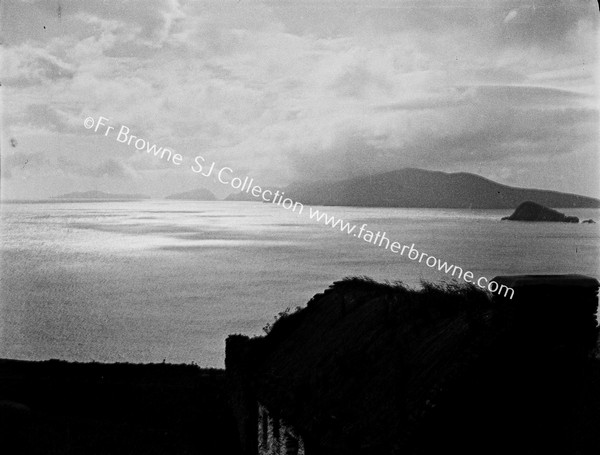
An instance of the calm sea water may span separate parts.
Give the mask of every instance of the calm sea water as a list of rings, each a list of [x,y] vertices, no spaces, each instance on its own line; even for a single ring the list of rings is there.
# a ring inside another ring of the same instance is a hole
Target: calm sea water
[[[332,282],[348,275],[367,275],[379,280],[400,280],[415,286],[422,279],[437,281],[448,279],[447,275],[316,222],[266,203],[138,201],[134,202],[25,203],[1,205],[0,357],[26,359],[58,358],[78,361],[195,362],[203,366],[223,367],[225,337],[232,333],[257,334],[282,309],[305,304],[314,294],[322,291]],[[367,223],[371,231],[385,231],[388,237],[471,271],[477,276],[493,277],[500,274],[577,273],[600,276],[599,225],[500,222],[511,211],[353,208],[325,207],[326,212],[357,224]],[[600,210],[565,210],[569,214],[600,220]]]

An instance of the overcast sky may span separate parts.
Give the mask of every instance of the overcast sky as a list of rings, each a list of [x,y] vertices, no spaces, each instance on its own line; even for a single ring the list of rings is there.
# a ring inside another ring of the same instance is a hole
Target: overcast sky
[[[293,181],[337,179],[409,167],[472,172],[509,185],[550,189],[600,197],[598,86],[598,5],[595,0],[467,1],[277,1],[193,2],[171,0],[95,1],[2,1],[2,198],[41,198],[73,191],[139,192],[159,196],[205,186],[222,195],[231,189],[195,175],[189,167],[197,154],[266,185],[284,185]],[[108,117],[112,126],[126,125],[134,135],[181,153],[187,161],[179,168],[83,127],[84,118]]]

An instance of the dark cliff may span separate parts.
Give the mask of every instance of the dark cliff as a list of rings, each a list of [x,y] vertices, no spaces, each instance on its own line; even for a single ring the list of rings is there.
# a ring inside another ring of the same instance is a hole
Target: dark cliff
[[[596,453],[600,441],[592,427],[600,423],[599,408],[584,403],[598,402],[598,362],[589,357],[596,345],[597,333],[595,317],[598,282],[592,278],[565,276],[553,277],[497,278],[502,283],[515,287],[515,299],[494,298],[472,287],[426,285],[420,290],[410,290],[400,285],[389,286],[358,278],[337,282],[326,293],[314,297],[305,308],[280,318],[265,337],[250,339],[239,335],[228,338],[226,365],[229,381],[237,393],[234,407],[246,455],[256,453],[256,405],[258,401],[295,428],[304,440],[307,455],[400,454],[479,453],[494,454],[513,453],[516,446],[524,448],[522,453]]]

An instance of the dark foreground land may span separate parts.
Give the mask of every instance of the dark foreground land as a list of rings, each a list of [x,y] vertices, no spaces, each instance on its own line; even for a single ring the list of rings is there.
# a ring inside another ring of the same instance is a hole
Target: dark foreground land
[[[236,430],[227,402],[225,386],[225,374],[224,370],[202,369],[193,365],[72,363],[61,361],[31,362],[11,360],[0,360],[0,453],[5,454],[207,454],[239,454]]]
[[[80,363],[72,363],[61,361],[32,362],[0,359],[0,454],[169,454],[240,455],[239,438],[230,408],[223,370],[205,369],[190,365],[155,364],[151,365]],[[572,391],[578,403],[570,428],[561,429],[574,437],[574,454],[600,454],[600,360],[587,363],[580,389]],[[531,420],[531,428],[536,428],[536,420]],[[514,454],[521,453],[516,446]],[[442,436],[447,442],[449,434]],[[488,397],[495,394],[490,389]]]
[[[298,455],[439,455],[445,453],[468,455],[600,455],[600,362],[598,358],[598,280],[575,275],[496,277],[494,281],[515,289],[515,299],[492,296],[472,286],[424,283],[422,289],[410,289],[401,284],[382,284],[362,277],[341,280],[294,312],[283,312],[262,337],[230,336],[227,341],[226,370],[202,369],[195,365],[70,363],[56,360],[41,362],[0,360],[0,454],[109,454]]]

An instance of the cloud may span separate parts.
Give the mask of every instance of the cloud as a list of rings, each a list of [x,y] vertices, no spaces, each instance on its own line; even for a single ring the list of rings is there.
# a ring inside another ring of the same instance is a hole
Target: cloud
[[[116,158],[114,137],[96,137],[93,160],[76,150],[89,150],[90,133],[81,126],[84,117],[106,116],[114,126],[125,125],[138,137],[174,149],[190,158],[198,154],[264,179],[266,184],[287,184],[290,180],[344,177],[409,166],[444,169],[459,165],[466,167],[495,163],[508,178],[523,171],[515,162],[520,158],[561,158],[588,149],[598,140],[592,124],[597,120],[596,95],[597,19],[588,1],[534,2],[499,1],[482,7],[480,2],[370,2],[364,4],[341,2],[260,3],[181,2],[161,0],[102,3],[64,0],[60,20],[53,2],[35,2],[15,16],[22,27],[9,25],[6,72],[5,123],[22,137],[31,136],[29,153],[50,152],[70,159],[52,172],[90,177],[141,178],[151,170],[171,175],[173,171],[123,150],[123,160]],[[34,25],[28,35],[23,32],[25,23]],[[68,141],[71,154],[61,150]]]
[[[67,157],[59,156],[57,160],[57,164],[60,169],[67,174],[96,178],[127,179],[131,179],[136,177],[136,173],[121,162],[114,159],[108,159],[103,161],[97,165],[86,165]]]
[[[4,74],[3,81],[5,85],[17,87],[24,87],[42,84],[47,84],[62,79],[68,79],[72,78],[75,72],[75,67],[62,59],[54,55],[44,48],[25,43],[15,47],[9,47],[4,50],[3,55],[2,69]]]
[[[47,39],[63,35],[67,32],[74,31],[78,32],[82,31],[81,24],[77,24],[77,19],[83,15],[94,16],[101,20],[125,22],[129,24],[139,31],[140,39],[144,39],[149,45],[159,45],[169,33],[175,22],[182,17],[179,2],[175,0],[131,0],[120,2],[92,2],[85,0],[62,0],[58,3],[41,0],[30,1],[26,3],[18,0],[7,0],[5,8],[10,17],[14,17],[15,21],[6,24],[6,32],[11,43],[20,40],[25,40],[32,37],[37,40]],[[29,24],[26,36],[19,25]]]
[[[69,130],[68,117],[47,104],[31,104],[26,107],[24,118],[23,116],[22,121],[35,128],[42,127],[47,128],[53,131],[65,132]]]
[[[496,30],[499,44],[506,45],[535,46],[539,48],[562,52],[574,49],[578,45],[577,38],[574,34],[582,21],[597,24],[598,20],[598,15],[593,2],[585,0],[539,0],[531,3],[511,2],[513,4],[521,4],[518,8],[510,10],[504,19],[502,26]]]
[[[587,94],[561,89],[539,86],[515,85],[487,85],[475,87],[476,92],[474,96],[480,104],[497,106],[500,103],[509,106],[539,106],[554,107],[562,109],[568,107],[589,106],[593,106],[595,102],[595,97]]]
[[[321,120],[330,135],[328,140],[315,141],[319,131],[313,129],[312,143],[287,151],[293,163],[295,177],[299,180],[312,179],[317,180],[338,179],[412,166],[439,169],[473,165],[493,167],[500,163],[514,163],[527,157],[537,160],[547,160],[593,148],[598,142],[597,126],[599,118],[597,110],[588,106],[591,97],[572,92],[537,87],[485,86],[458,89],[454,95],[412,100],[375,107],[373,112],[361,114],[338,124],[331,120]]]
[[[38,168],[49,163],[43,153],[30,153],[15,151],[15,152],[2,154],[1,165],[1,172],[2,178],[8,179],[12,177],[15,169],[27,170],[28,172],[32,168]]]
[[[505,17],[503,22],[506,23],[510,22],[511,21],[517,17],[518,13],[518,11],[516,10],[511,10]]]
[[[105,161],[99,165],[93,168],[89,169],[89,175],[93,177],[125,178],[131,178],[134,174],[126,167],[120,162],[112,159],[110,159]]]

